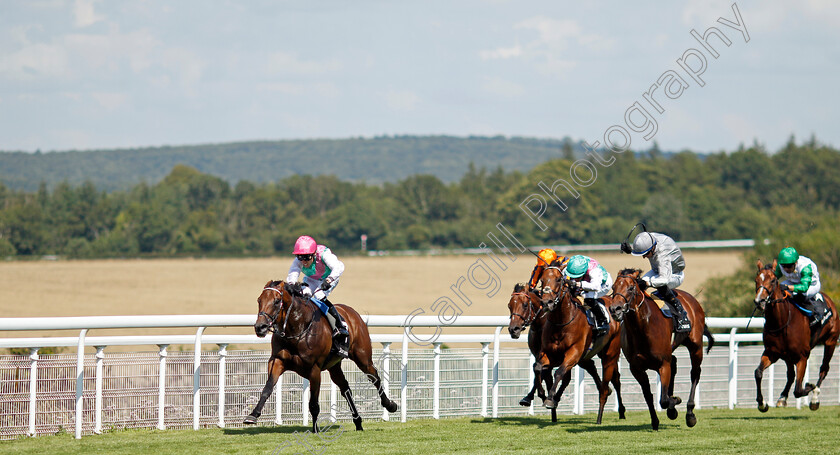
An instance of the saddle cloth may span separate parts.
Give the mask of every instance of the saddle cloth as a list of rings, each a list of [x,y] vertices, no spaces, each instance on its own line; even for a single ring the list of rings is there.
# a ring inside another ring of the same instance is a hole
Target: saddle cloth
[[[645,295],[653,300],[655,304],[659,307],[663,314],[667,318],[672,318],[673,315],[669,307],[663,299],[655,291],[651,293],[645,292]]]

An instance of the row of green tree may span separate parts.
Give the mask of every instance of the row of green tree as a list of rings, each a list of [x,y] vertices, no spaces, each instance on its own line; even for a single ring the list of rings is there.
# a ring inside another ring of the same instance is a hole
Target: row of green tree
[[[840,151],[811,141],[798,145],[792,141],[772,155],[758,146],[708,156],[685,152],[664,157],[655,149],[645,154],[624,153],[609,167],[599,166],[595,183],[580,190],[578,199],[558,191],[569,209],[565,211],[550,203],[543,218],[549,228],[541,230],[519,207],[531,193],[538,193],[541,180],[550,186],[558,178],[569,180],[570,159],[551,160],[526,173],[470,168],[459,181],[447,184],[433,175],[414,175],[395,182],[376,185],[346,182],[332,176],[294,175],[272,183],[254,183],[243,180],[232,186],[226,180],[179,164],[156,185],[138,184],[128,191],[104,192],[89,182],[76,186],[63,182],[51,188],[44,183],[34,192],[12,190],[0,183],[0,256],[61,255],[72,257],[117,257],[151,255],[268,255],[288,252],[297,236],[306,233],[339,251],[358,251],[360,235],[367,235],[369,249],[421,249],[433,247],[476,247],[500,221],[527,245],[545,245],[620,242],[635,221],[646,221],[651,229],[672,234],[677,240],[697,240],[771,237],[782,229],[800,233],[815,220],[835,218],[840,208]]]

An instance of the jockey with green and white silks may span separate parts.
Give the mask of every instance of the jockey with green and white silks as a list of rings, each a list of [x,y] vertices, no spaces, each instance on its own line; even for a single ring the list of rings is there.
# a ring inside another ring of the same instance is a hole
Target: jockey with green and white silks
[[[584,255],[576,255],[571,257],[568,264],[563,273],[567,277],[575,280],[582,291],[584,299],[597,299],[605,296],[610,293],[612,287],[613,281],[611,276],[603,266],[599,264],[596,260]]]
[[[776,277],[780,279],[780,284],[786,289],[795,294],[802,294],[809,298],[813,298],[820,292],[821,288],[819,273],[816,264],[810,259],[804,256],[799,255],[797,251],[792,247],[788,247],[781,250],[778,257],[778,264],[774,271]]]

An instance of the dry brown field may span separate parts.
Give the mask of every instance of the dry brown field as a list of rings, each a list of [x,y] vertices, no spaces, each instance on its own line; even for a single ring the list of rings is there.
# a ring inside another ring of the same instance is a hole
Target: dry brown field
[[[14,261],[0,262],[0,317],[190,314],[257,314],[256,299],[268,279],[285,279],[291,257],[250,259],[181,259]],[[407,314],[418,308],[432,315],[431,305],[440,297],[447,296],[462,306],[465,315],[507,315],[506,302],[515,283],[527,281],[535,261],[533,256],[518,256],[514,262],[505,261],[508,270],[502,272],[486,256],[459,256],[369,257],[344,257],[346,270],[330,300],[350,305],[362,314]],[[737,251],[689,251],[684,252],[689,271],[682,289],[695,294],[707,279],[732,273],[740,264],[741,253]],[[460,288],[471,301],[471,305],[462,305],[450,287],[479,259],[483,259],[498,276],[497,283],[482,291],[465,282]],[[617,253],[593,253],[614,277],[622,267],[637,267],[647,270],[647,260]],[[141,330],[140,333],[190,333],[177,329],[164,330]],[[227,333],[249,333],[248,328],[236,328],[223,331]],[[107,334],[102,329],[90,335]],[[494,296],[486,295],[498,287]],[[0,337],[11,335],[0,331]],[[27,336],[41,335],[30,332]]]

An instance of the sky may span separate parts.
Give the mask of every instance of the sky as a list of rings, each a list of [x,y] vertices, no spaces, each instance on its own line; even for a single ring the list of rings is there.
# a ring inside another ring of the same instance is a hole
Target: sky
[[[80,150],[286,139],[366,137],[385,135],[497,135],[601,141],[611,125],[622,126],[631,133],[631,148],[644,151],[656,141],[662,150],[728,151],[758,142],[775,152],[794,134],[799,142],[813,135],[822,143],[840,147],[840,90],[834,89],[840,69],[840,1],[736,1],[740,22],[731,1],[642,2],[469,0],[465,1],[185,1],[7,0],[0,3],[0,151]],[[731,42],[729,46],[711,34],[707,40],[718,55],[716,59],[691,34],[692,29],[701,35],[714,26]],[[644,96],[669,70],[673,100],[664,94],[668,80],[651,93],[661,113]],[[704,56],[705,68],[695,81],[677,60],[699,73],[703,65],[692,49]],[[656,130],[635,131],[645,121],[656,122]],[[649,116],[639,111],[624,117],[637,101]],[[742,24],[746,33],[724,24]]]

